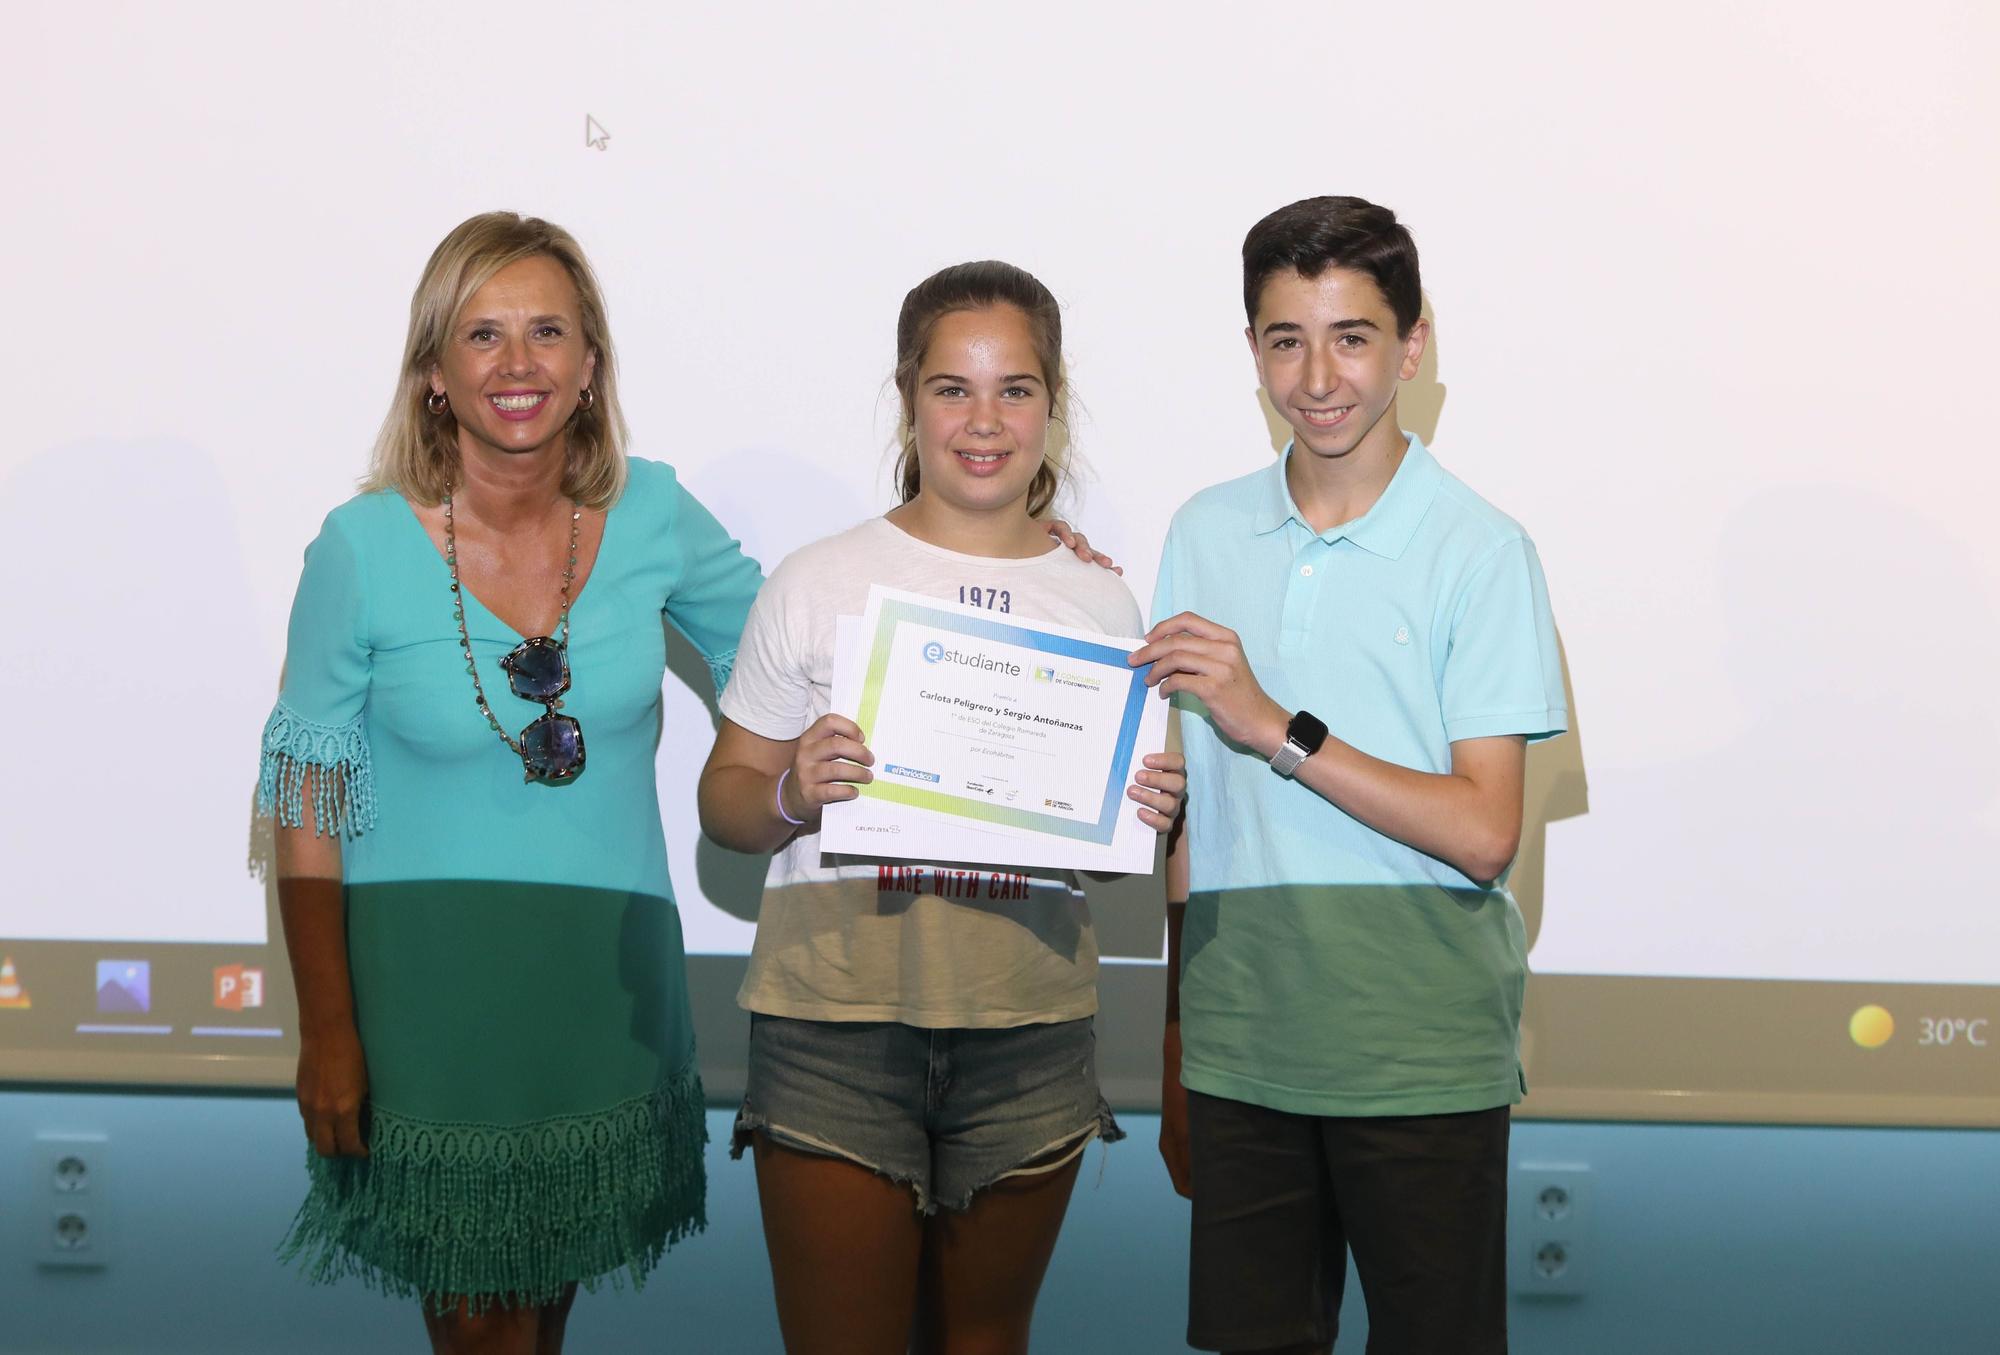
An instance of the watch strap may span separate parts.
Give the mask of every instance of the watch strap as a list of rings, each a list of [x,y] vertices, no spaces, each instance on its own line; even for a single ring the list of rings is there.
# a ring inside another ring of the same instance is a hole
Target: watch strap
[[[1270,760],[1270,767],[1280,775],[1290,778],[1301,763],[1321,747],[1328,734],[1325,724],[1307,711],[1301,710],[1292,716],[1287,728],[1285,742]]]

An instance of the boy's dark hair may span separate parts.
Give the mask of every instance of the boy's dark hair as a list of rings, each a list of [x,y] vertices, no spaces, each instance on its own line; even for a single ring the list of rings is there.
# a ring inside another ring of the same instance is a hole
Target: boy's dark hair
[[[1421,315],[1422,300],[1417,249],[1412,236],[1389,209],[1352,196],[1321,196],[1298,201],[1272,212],[1253,226],[1243,242],[1244,300],[1249,324],[1254,327],[1262,287],[1271,276],[1290,269],[1311,281],[1333,267],[1350,268],[1370,276],[1387,300],[1397,321],[1398,337],[1405,337]]]

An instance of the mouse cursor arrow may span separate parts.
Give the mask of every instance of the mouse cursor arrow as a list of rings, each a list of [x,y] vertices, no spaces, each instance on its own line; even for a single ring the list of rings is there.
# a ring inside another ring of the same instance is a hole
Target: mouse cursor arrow
[[[602,151],[607,149],[610,135],[595,118],[586,114],[585,143],[587,147]]]

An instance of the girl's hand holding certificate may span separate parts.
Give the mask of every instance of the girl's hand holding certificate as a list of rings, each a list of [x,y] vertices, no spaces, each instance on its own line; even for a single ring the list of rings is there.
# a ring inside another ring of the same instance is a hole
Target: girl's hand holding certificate
[[[799,739],[792,765],[778,788],[778,804],[782,815],[789,821],[816,829],[825,805],[854,798],[860,793],[857,786],[873,779],[869,768],[875,760],[865,745],[860,727],[845,716],[830,712],[814,722]]]

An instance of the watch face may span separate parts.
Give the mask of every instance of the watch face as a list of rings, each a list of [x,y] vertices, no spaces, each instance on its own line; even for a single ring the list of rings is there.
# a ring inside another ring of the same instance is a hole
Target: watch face
[[[1301,710],[1294,715],[1287,728],[1287,738],[1305,748],[1305,755],[1309,756],[1320,748],[1328,734],[1327,725],[1308,712]]]

